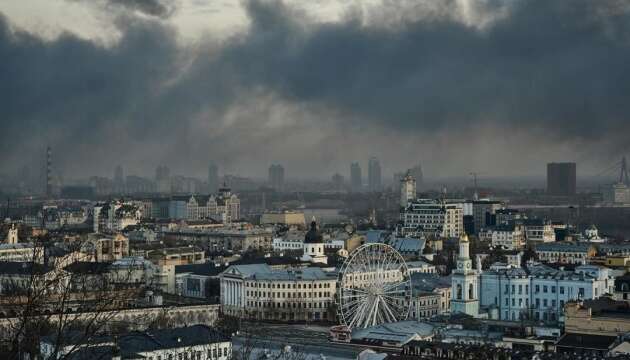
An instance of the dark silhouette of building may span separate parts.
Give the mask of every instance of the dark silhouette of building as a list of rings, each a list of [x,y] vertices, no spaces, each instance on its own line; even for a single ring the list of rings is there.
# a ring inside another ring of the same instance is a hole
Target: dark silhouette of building
[[[353,162],[350,167],[350,175],[351,187],[352,191],[357,192],[358,192],[362,190],[362,179],[361,168],[358,162]]]
[[[269,184],[274,190],[278,191],[282,191],[284,188],[284,166],[277,164],[272,164],[269,168],[269,175],[268,180]]]
[[[208,186],[208,193],[213,194],[217,192],[219,187],[219,176],[218,169],[217,165],[213,164],[210,164],[208,170],[208,180],[207,178]]]
[[[571,196],[576,194],[576,163],[547,163],[547,194],[554,196]]]
[[[368,164],[368,185],[369,191],[374,192],[382,190],[381,169],[380,163],[376,157],[370,157]]]

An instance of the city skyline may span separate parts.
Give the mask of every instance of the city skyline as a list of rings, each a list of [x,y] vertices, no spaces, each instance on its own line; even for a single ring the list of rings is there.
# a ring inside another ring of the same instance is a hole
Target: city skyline
[[[624,41],[630,8],[615,1],[580,1],[577,7],[561,1],[504,1],[404,2],[394,7],[380,1],[347,4],[329,0],[319,7],[298,2],[259,1],[233,2],[214,7],[207,1],[172,2],[149,0],[128,3],[117,1],[37,1],[29,8],[13,0],[0,4],[1,65],[11,74],[4,79],[0,162],[5,172],[18,172],[22,158],[37,159],[47,143],[54,147],[57,166],[67,177],[107,173],[120,162],[145,174],[153,170],[146,158],[170,164],[174,173],[190,173],[207,166],[209,153],[226,172],[247,175],[262,174],[272,161],[284,163],[294,176],[308,177],[339,172],[364,154],[375,154],[384,165],[383,174],[397,172],[420,160],[426,173],[436,177],[464,175],[472,171],[511,176],[543,176],[546,162],[578,162],[584,174],[594,174],[629,150],[622,135],[627,129],[626,83],[630,75],[624,65],[630,49]],[[222,18],[220,25],[195,28],[203,16]],[[564,26],[558,30],[556,19],[562,18]],[[28,132],[27,140],[14,135]],[[39,72],[25,71],[21,63]]]

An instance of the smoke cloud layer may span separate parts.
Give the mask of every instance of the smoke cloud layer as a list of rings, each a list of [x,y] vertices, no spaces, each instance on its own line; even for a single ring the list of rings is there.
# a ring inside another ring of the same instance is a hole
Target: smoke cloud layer
[[[427,1],[380,5],[384,8],[352,12],[335,22],[317,22],[295,7],[279,1],[249,1],[244,3],[250,23],[248,29],[219,42],[202,40],[193,46],[179,42],[177,31],[165,20],[173,10],[158,0],[125,2],[110,0],[107,6],[127,6],[129,11],[112,19],[121,35],[117,42],[106,46],[68,33],[49,41],[11,26],[11,19],[0,17],[0,162],[6,172],[37,160],[48,143],[54,148],[56,165],[67,176],[111,175],[115,164],[123,164],[128,173],[150,174],[159,163],[167,164],[176,172],[202,175],[211,160],[228,172],[263,176],[269,163],[284,163],[289,177],[328,177],[336,170],[346,174],[350,161],[379,156],[386,171],[396,171],[422,161],[429,176],[466,175],[471,169],[499,175],[542,174],[547,161],[578,160],[585,172],[597,172],[600,166],[628,150],[627,134],[630,129],[630,2],[606,0]]]

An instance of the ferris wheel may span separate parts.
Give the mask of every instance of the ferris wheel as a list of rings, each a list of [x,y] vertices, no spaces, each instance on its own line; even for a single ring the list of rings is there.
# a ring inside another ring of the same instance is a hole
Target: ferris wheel
[[[338,276],[337,300],[338,312],[341,323],[349,328],[364,328],[386,323],[399,321],[407,318],[411,304],[411,283],[406,263],[401,255],[395,249],[388,245],[380,243],[371,243],[360,246],[352,252],[342,266]]]

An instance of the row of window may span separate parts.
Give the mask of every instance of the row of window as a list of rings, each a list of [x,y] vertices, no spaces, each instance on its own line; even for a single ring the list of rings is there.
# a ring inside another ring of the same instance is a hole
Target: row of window
[[[288,284],[283,283],[281,284],[277,284],[277,288],[275,283],[268,284],[266,283],[250,282],[246,282],[246,286],[250,287],[265,288],[269,288],[276,289],[274,288],[283,289],[299,289],[326,288],[330,288],[331,283],[326,283],[322,284],[322,283],[315,284],[311,283],[305,284],[298,283]]]
[[[325,308],[332,302],[326,302],[304,303],[272,303],[257,301],[247,301],[247,305],[250,307],[254,307],[254,306],[258,307],[285,308]]]
[[[170,354],[166,356],[159,355],[155,357],[149,355],[148,360],[199,360],[216,359],[222,356],[224,357],[228,357],[229,347],[224,347],[222,348],[207,349],[207,356],[203,357],[204,353],[201,351],[187,351],[181,352],[177,354]]]
[[[556,293],[557,288],[560,294],[565,294],[565,286],[559,286],[558,288],[555,286],[542,285],[542,293]],[[578,292],[580,296],[584,296],[585,290],[583,287],[578,288]],[[515,294],[517,289],[515,284],[511,284],[511,294]],[[535,293],[540,293],[541,289],[541,285],[535,285],[534,289]],[[519,283],[518,288],[518,294],[523,294],[523,285]],[[510,285],[505,285],[504,294],[510,293]],[[529,285],[526,283],[524,287],[526,295],[529,291]]]
[[[326,291],[304,293],[296,292],[288,292],[290,293],[282,292],[273,292],[251,291],[248,290],[246,295],[249,296],[261,297],[266,298],[268,293],[270,298],[300,298],[327,297],[331,297],[330,292]]]

